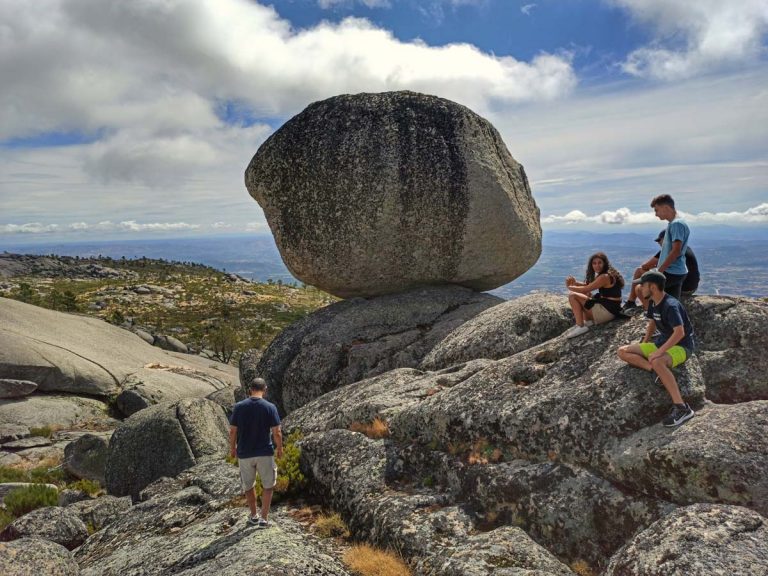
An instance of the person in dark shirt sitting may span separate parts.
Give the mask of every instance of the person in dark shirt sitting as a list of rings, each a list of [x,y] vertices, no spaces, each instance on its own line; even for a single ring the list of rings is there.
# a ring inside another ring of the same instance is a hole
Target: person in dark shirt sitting
[[[669,427],[678,426],[694,416],[694,412],[687,403],[683,400],[672,369],[684,363],[691,355],[695,348],[693,328],[682,304],[674,297],[664,292],[666,280],[664,274],[653,270],[645,273],[633,283],[640,284],[641,296],[648,298],[649,303],[646,316],[649,320],[644,338],[641,343],[630,344],[620,347],[618,351],[619,358],[631,365],[655,373],[669,394],[673,402],[673,407],[669,415],[663,419],[663,425]]]
[[[694,294],[698,288],[700,277],[699,267],[697,259],[691,247],[687,245],[685,253],[685,260],[688,273],[682,285],[681,292],[682,296],[690,296]],[[647,271],[654,269],[658,264],[661,251],[659,250],[656,254],[634,271],[633,278],[633,282],[638,279]],[[637,285],[633,283],[627,301],[621,311],[627,311],[637,308]],[[661,246],[662,245],[666,230],[661,230],[655,241]],[[642,300],[642,307],[647,310],[647,301]]]
[[[587,332],[590,325],[604,323],[614,319],[620,312],[622,291],[624,284],[624,280],[620,273],[611,265],[606,254],[599,252],[589,257],[584,282],[577,282],[573,276],[566,277],[566,286],[569,290],[569,302],[577,324],[564,333],[568,339],[576,337]],[[598,289],[598,296],[593,298],[591,293]]]
[[[269,527],[268,519],[273,491],[277,478],[277,468],[274,455],[276,450],[277,458],[283,457],[282,436],[278,411],[275,405],[263,399],[267,386],[263,379],[255,378],[250,385],[250,397],[234,405],[230,421],[230,457],[238,457],[242,491],[245,495],[250,511],[249,525],[265,528]],[[255,483],[257,473],[261,480],[263,490],[260,516],[256,504]]]

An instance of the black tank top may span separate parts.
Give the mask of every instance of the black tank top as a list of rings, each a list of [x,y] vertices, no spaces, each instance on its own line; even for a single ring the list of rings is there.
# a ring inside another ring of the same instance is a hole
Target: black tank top
[[[618,281],[614,279],[614,282],[612,286],[607,288],[600,288],[599,293],[600,297],[607,298],[621,298],[622,294],[622,287],[620,286]]]

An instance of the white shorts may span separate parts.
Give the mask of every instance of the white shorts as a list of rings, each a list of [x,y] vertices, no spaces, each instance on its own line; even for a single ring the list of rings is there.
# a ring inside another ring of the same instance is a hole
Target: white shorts
[[[277,468],[274,456],[259,456],[243,459],[239,459],[239,467],[242,491],[245,493],[254,488],[257,474],[261,479],[262,487],[267,490],[274,488],[277,480]]]

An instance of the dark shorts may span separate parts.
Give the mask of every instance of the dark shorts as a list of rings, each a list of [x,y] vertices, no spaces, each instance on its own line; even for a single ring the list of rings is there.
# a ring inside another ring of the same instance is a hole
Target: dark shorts
[[[687,274],[678,275],[676,274],[671,274],[664,272],[666,279],[665,288],[665,292],[677,299],[680,299],[683,284],[686,278]]]

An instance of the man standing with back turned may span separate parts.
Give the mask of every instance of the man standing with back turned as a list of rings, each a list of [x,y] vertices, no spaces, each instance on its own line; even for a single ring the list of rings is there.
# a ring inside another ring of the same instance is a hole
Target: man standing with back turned
[[[230,456],[238,458],[242,490],[246,497],[250,511],[249,525],[265,528],[269,527],[268,519],[273,491],[277,478],[277,470],[274,454],[279,458],[283,456],[282,436],[277,408],[271,403],[262,398],[268,387],[263,379],[257,378],[251,382],[249,398],[235,404],[230,420]],[[261,479],[263,489],[261,515],[257,510],[255,489],[256,473]]]
[[[658,271],[664,274],[666,278],[666,286],[665,291],[676,299],[680,300],[682,287],[688,272],[685,256],[690,234],[688,225],[678,218],[674,201],[670,195],[665,194],[655,197],[650,204],[659,219],[668,221],[659,257]]]

